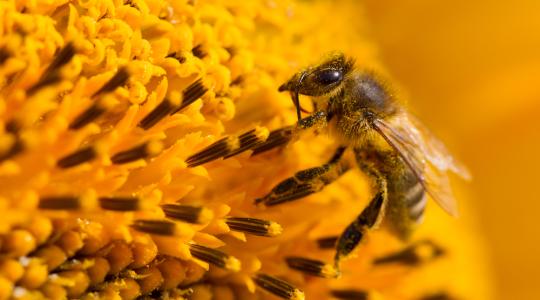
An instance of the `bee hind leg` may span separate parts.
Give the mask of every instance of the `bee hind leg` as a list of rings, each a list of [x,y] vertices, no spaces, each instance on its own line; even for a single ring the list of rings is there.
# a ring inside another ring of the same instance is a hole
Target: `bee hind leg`
[[[374,166],[359,163],[361,169],[374,179],[375,183],[376,193],[368,205],[356,218],[353,222],[349,224],[338,239],[336,245],[335,264],[338,269],[341,258],[347,257],[357,246],[363,239],[368,230],[376,228],[382,219],[386,208],[387,200],[387,194],[386,181],[385,177],[381,175]]]
[[[267,206],[272,206],[291,201],[304,197],[317,192],[323,189],[327,185],[334,181],[351,168],[346,161],[341,159],[347,147],[339,147],[336,151],[331,159],[326,163],[321,166],[306,169],[298,172],[293,176],[284,180],[274,187],[270,193],[265,196],[254,200],[257,204],[262,203]]]

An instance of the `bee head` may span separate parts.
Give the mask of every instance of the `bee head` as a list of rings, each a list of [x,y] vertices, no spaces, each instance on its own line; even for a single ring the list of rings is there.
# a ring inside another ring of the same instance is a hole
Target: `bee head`
[[[280,86],[278,90],[281,92],[284,91],[290,91],[292,95],[293,101],[297,109],[298,118],[300,119],[300,111],[302,110],[300,106],[298,97],[300,94],[310,96],[321,96],[329,93],[338,87],[339,87],[345,77],[350,71],[354,65],[354,61],[346,58],[342,53],[333,56],[321,63],[310,67],[296,74],[288,81]]]

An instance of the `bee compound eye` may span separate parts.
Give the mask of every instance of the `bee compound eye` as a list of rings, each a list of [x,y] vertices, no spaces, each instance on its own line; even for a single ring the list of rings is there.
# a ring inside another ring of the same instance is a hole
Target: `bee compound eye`
[[[319,83],[325,85],[329,85],[337,82],[342,80],[342,72],[338,70],[332,69],[327,69],[320,71],[317,75],[317,79]]]

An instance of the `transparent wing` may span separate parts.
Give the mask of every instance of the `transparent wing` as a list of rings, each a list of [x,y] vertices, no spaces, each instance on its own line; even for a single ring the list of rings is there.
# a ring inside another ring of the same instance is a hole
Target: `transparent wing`
[[[471,180],[471,175],[467,167],[459,161],[454,158],[446,148],[443,142],[441,141],[435,136],[421,123],[419,119],[414,116],[409,114],[407,117],[411,123],[421,136],[423,136],[425,149],[424,149],[427,159],[440,170],[444,171],[449,170],[466,180]]]
[[[451,190],[448,177],[446,173],[449,170],[465,178],[470,177],[468,171],[451,156],[442,143],[436,138],[417,120],[404,113],[389,120],[384,120],[378,119],[374,121],[375,129],[397,152],[419,180],[428,194],[450,215],[457,216],[458,212],[457,206]]]

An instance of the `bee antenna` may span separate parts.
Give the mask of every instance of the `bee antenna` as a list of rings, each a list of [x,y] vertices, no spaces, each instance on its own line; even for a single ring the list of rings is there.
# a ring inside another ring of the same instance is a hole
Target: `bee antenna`
[[[295,86],[293,94],[292,92],[292,97],[294,104],[296,108],[297,113],[297,117],[300,122],[301,119],[301,112],[308,112],[300,106],[299,97],[299,92],[300,86],[301,86],[304,79],[307,75],[307,73],[306,72],[302,72],[298,81],[296,85]]]

